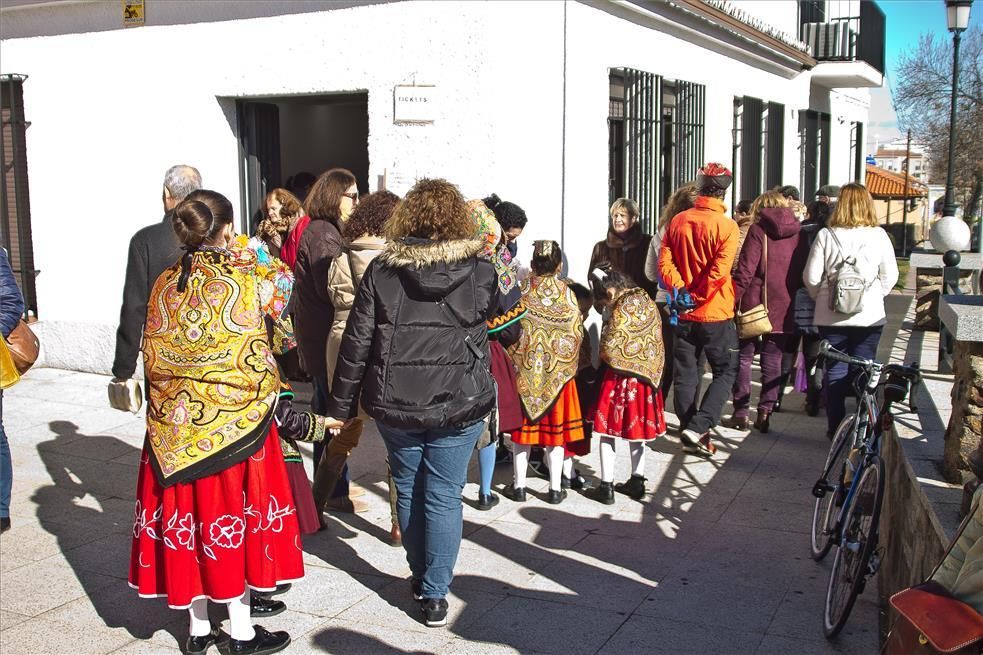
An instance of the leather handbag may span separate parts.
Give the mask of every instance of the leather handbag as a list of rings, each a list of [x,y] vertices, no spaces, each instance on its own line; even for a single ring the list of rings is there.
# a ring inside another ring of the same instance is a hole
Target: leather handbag
[[[928,581],[895,593],[888,601],[898,614],[881,652],[884,655],[978,655],[983,652],[983,617],[970,605],[956,598],[941,584],[931,579],[951,552],[972,518],[972,512],[965,519],[942,559],[930,576]]]
[[[739,339],[745,340],[772,333],[773,327],[768,316],[767,295],[767,253],[768,237],[764,234],[763,255],[762,253],[764,275],[762,287],[763,291],[763,302],[744,312],[738,311],[736,315],[736,326]]]
[[[931,581],[900,591],[890,598],[890,604],[897,612],[898,618],[890,634],[884,651],[886,655],[933,655],[941,653],[959,655],[979,655],[983,646],[983,617],[971,606],[957,599],[939,583]]]
[[[6,340],[14,364],[19,374],[23,375],[34,365],[39,355],[40,344],[38,338],[22,318]]]

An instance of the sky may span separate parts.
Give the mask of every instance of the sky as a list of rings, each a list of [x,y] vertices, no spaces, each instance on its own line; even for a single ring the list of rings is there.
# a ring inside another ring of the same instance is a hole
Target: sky
[[[869,150],[874,150],[876,142],[884,142],[900,136],[891,100],[890,87],[901,54],[915,47],[921,34],[931,33],[951,43],[951,35],[947,30],[945,0],[878,0],[878,4],[886,16],[886,59],[885,84],[881,89],[871,89],[871,108],[867,133]],[[971,12],[970,27],[983,26],[983,0],[975,0]]]

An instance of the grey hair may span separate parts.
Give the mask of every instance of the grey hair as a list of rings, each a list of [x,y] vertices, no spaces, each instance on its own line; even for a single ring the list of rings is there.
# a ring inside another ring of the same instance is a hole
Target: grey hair
[[[202,188],[202,182],[200,172],[195,168],[188,165],[175,165],[168,169],[165,175],[164,181],[164,185],[171,197],[176,202],[180,202],[188,195],[193,192]]]

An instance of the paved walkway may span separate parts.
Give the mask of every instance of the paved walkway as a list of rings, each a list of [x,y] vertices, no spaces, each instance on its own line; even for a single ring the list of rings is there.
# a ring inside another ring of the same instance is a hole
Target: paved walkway
[[[826,643],[821,633],[821,612],[829,561],[817,565],[808,556],[808,537],[812,500],[809,491],[828,449],[823,419],[805,416],[800,394],[791,394],[768,435],[719,430],[721,451],[712,462],[683,455],[672,437],[654,443],[647,459],[649,493],[641,503],[620,496],[615,506],[603,506],[574,494],[559,508],[544,503],[545,481],[531,480],[532,498],[523,505],[504,500],[490,513],[465,507],[465,533],[445,630],[424,628],[410,594],[403,552],[387,545],[389,520],[381,440],[370,430],[353,457],[352,474],[366,490],[367,513],[331,518],[329,529],[305,540],[307,575],[284,599],[290,610],[264,623],[270,629],[288,629],[294,638],[289,653],[450,653],[632,654],[651,653],[750,654],[877,653],[877,619],[873,584],[858,602],[847,628],[835,643]],[[176,653],[187,632],[186,613],[168,610],[160,601],[139,600],[126,584],[136,472],[144,431],[143,420],[107,408],[105,377],[50,369],[34,370],[4,397],[4,420],[14,459],[13,529],[0,539],[0,653]],[[627,476],[627,452],[620,453],[618,480]],[[598,469],[595,455],[581,465],[592,478]],[[508,482],[510,466],[497,470],[496,487]],[[477,485],[470,483],[464,495],[473,500]]]

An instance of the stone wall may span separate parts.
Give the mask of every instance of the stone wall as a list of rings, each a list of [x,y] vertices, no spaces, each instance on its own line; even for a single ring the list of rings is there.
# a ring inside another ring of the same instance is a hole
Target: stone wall
[[[954,346],[953,359],[953,372],[955,379],[951,392],[952,412],[945,435],[944,464],[944,473],[947,480],[953,483],[962,483],[963,471],[970,470],[966,459],[977,447],[983,434],[983,342],[973,342],[957,341]]]
[[[918,268],[916,272],[916,312],[914,322],[915,328],[921,330],[938,331],[940,326],[938,309],[941,293],[942,277],[941,270],[937,268]],[[961,270],[959,286],[962,293],[967,294],[972,293],[974,270]]]

